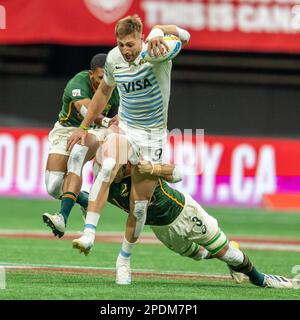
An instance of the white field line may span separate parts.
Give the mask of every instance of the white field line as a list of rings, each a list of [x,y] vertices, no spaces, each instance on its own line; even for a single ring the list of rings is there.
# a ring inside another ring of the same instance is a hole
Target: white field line
[[[0,266],[7,270],[11,270],[46,271],[60,272],[71,273],[88,273],[88,271],[103,275],[108,273],[112,275],[116,272],[114,267],[103,267],[101,268],[93,266],[62,265],[46,264],[25,264],[17,263],[1,262],[0,260]],[[189,279],[193,278],[194,279],[221,280],[232,280],[231,276],[223,274],[196,273],[194,272],[170,271],[157,271],[149,269],[132,269],[132,273],[138,276],[142,276],[163,277],[172,279],[176,278]],[[289,280],[293,282],[296,288],[300,285],[300,280],[294,278]],[[248,279],[244,279],[244,283],[249,283]]]
[[[239,236],[237,240],[239,244],[241,249],[247,249],[263,251],[279,251],[296,252],[300,252],[300,243],[299,239],[287,239],[283,238],[281,243],[278,239],[264,237],[250,236],[246,236],[244,241],[242,236]],[[28,238],[39,238],[58,239],[53,236],[51,232],[47,231],[35,230],[22,230],[4,229],[0,229],[0,237],[5,236],[23,238],[21,237]],[[96,235],[96,241],[104,241],[114,243],[122,243],[123,233],[121,232],[97,232]],[[152,233],[145,233],[140,237],[140,242],[144,244],[162,244]],[[67,232],[62,240],[64,239],[68,240],[76,238],[80,236],[81,232],[70,231]],[[234,239],[234,235],[233,237],[228,237]]]
[[[238,242],[240,246],[240,249],[250,249],[260,251],[277,251],[296,252],[300,252],[300,245],[284,244],[264,243],[255,243],[239,241]]]
[[[4,262],[0,262],[0,266],[1,266],[8,270],[33,270],[63,272],[68,272],[73,273],[86,271],[95,272],[95,271],[99,274],[104,273],[115,274],[115,267],[101,267],[101,268],[93,266],[62,265],[42,264],[27,264]],[[150,269],[132,269],[132,273],[137,275],[144,276],[152,276],[174,278],[178,277],[183,278],[203,278],[219,280],[230,280],[232,279],[230,275],[220,274],[194,273],[196,272],[169,271],[158,271]]]

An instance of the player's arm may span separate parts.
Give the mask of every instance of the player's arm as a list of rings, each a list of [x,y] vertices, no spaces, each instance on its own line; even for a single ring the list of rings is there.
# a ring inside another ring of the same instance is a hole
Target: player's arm
[[[105,107],[111,96],[114,87],[107,85],[105,81],[101,81],[101,82],[92,99],[90,103],[88,108],[87,113],[81,124],[79,128],[74,131],[68,140],[67,146],[67,150],[72,150],[73,146],[77,143],[81,142],[81,145],[85,145],[85,141],[87,136],[89,126],[92,124]]]
[[[95,120],[104,109],[108,102],[111,96],[112,92],[114,88],[107,85],[105,81],[101,81],[101,82],[92,99],[89,104],[87,111],[87,113],[82,122],[81,125],[82,128],[88,128]]]
[[[142,174],[146,174],[146,173],[151,175],[160,177],[167,181],[168,182],[174,183],[178,182],[182,180],[182,176],[180,170],[175,165],[169,164],[154,164],[149,161],[144,161],[144,160],[139,162],[137,166],[140,173]]]
[[[190,36],[189,32],[183,29],[178,27],[175,25],[155,25],[150,32],[147,38],[148,44],[148,51],[151,56],[156,56],[158,55],[157,50],[158,47],[160,54],[164,54],[164,46],[167,51],[169,51],[169,49],[163,38],[165,34],[171,34],[177,36],[181,40],[182,44],[182,46],[185,46],[188,42],[190,38]]]
[[[74,105],[77,110],[83,117],[84,118],[87,114],[89,106],[91,102],[91,99],[87,98],[84,99],[75,101],[74,104]],[[94,121],[94,123],[107,128],[114,120],[111,118],[105,117],[100,113]]]
[[[169,34],[177,36],[181,40],[182,44],[182,46],[185,46],[189,41],[190,37],[190,33],[186,30],[179,27],[175,25],[156,25],[151,29],[155,32],[157,32],[157,29],[162,31],[162,36]],[[152,31],[151,31],[149,35],[150,35]]]

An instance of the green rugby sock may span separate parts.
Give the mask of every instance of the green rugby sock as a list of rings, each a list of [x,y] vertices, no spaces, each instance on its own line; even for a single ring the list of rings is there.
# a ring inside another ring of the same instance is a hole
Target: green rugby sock
[[[245,273],[249,278],[251,282],[252,283],[258,286],[262,286],[264,281],[264,274],[261,273],[256,270],[254,266],[250,272],[245,272]]]
[[[61,198],[61,205],[60,214],[62,214],[64,218],[65,222],[66,225],[67,223],[67,221],[71,211],[76,201],[77,196],[74,193],[70,192],[64,192]]]
[[[85,209],[87,209],[88,205],[88,201],[89,193],[84,191],[81,191],[78,196],[76,200],[76,204],[77,202],[79,205]]]

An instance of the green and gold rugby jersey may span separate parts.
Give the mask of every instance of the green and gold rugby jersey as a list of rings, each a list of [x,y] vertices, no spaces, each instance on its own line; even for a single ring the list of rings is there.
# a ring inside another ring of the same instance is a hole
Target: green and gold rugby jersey
[[[83,119],[82,115],[76,110],[74,103],[79,100],[86,99],[92,99],[94,93],[90,79],[88,71],[82,71],[75,75],[67,84],[65,88],[64,93],[62,99],[62,108],[60,112],[58,117],[61,124],[65,126],[79,127]],[[119,96],[116,88],[102,113],[106,117],[112,117],[118,113],[119,100]]]
[[[185,199],[184,195],[180,192],[172,188],[163,180],[159,179],[158,185],[155,190],[149,206],[147,212],[146,225],[167,225],[171,223],[176,219],[183,209],[185,204]],[[113,182],[111,185],[108,200],[111,204],[115,205],[127,212],[129,212],[129,202],[131,186],[131,177],[126,177],[119,183]]]

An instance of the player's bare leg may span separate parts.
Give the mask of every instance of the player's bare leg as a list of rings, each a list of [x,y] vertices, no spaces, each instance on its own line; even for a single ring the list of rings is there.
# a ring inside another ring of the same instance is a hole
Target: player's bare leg
[[[48,157],[46,166],[45,179],[46,188],[49,195],[56,199],[61,199],[63,192],[62,190],[65,176],[67,169],[67,164],[69,156],[67,155],[58,154],[50,153]],[[55,236],[62,236],[64,232],[64,224],[58,216],[57,214],[53,215],[47,213],[43,213],[43,220],[52,230]],[[57,222],[60,227],[60,229],[56,231],[54,224]],[[54,219],[52,222],[52,218]]]
[[[132,242],[136,242],[142,231],[146,217],[146,213],[147,207],[150,201],[158,181],[157,177],[145,174],[141,175],[138,171],[136,166],[133,166],[131,170],[132,184],[130,196],[130,213],[127,220],[125,237],[127,241]]]
[[[147,174],[140,175],[137,167],[133,166],[131,170],[132,184],[130,196],[130,212],[126,224],[125,236],[123,240],[122,247],[117,259],[116,266],[116,284],[126,285],[131,283],[131,275],[130,260],[133,249],[143,229],[146,220],[147,208],[157,184],[158,178]]]
[[[127,163],[127,152],[130,146],[127,140],[124,136],[117,134],[110,134],[107,138],[104,144],[98,150],[96,154],[96,160],[99,164],[101,168],[95,179],[89,195],[89,201],[85,224],[84,232],[83,236],[73,241],[73,247],[78,249],[82,252],[87,255],[92,247],[94,241],[96,228],[100,217],[100,213],[104,206],[107,200],[110,186],[116,175],[120,167],[125,163]]]
[[[82,170],[86,162],[94,158],[97,149],[99,145],[99,142],[93,134],[88,134],[87,137],[85,146],[77,145],[72,149],[68,162],[67,175],[65,179],[63,187],[62,206],[65,204],[65,208],[62,207],[61,210],[65,220],[66,224],[68,217],[75,202],[71,202],[72,200],[76,201],[79,197],[83,198],[81,202],[82,202],[81,208],[86,212],[88,201],[88,196],[84,194],[83,196],[82,196],[80,192],[82,184]],[[66,197],[66,203],[63,202]]]
[[[82,169],[85,163],[93,158],[99,143],[93,134],[88,134],[86,142],[86,146],[76,145],[73,149],[69,156],[65,156],[59,155],[50,159],[53,165],[64,170],[61,183],[63,186],[60,190],[61,207],[58,215],[56,214],[43,213],[43,220],[52,230],[55,236],[62,237],[64,234],[69,215],[75,203],[76,202],[80,204],[82,210],[86,210],[88,201],[88,195],[80,191],[82,183]],[[65,171],[68,171],[67,175],[65,177]]]
[[[62,189],[64,178],[67,168],[68,157],[67,155],[57,154],[49,154],[48,157],[46,167],[45,178],[46,188],[49,195],[56,199],[59,199],[62,194]]]

